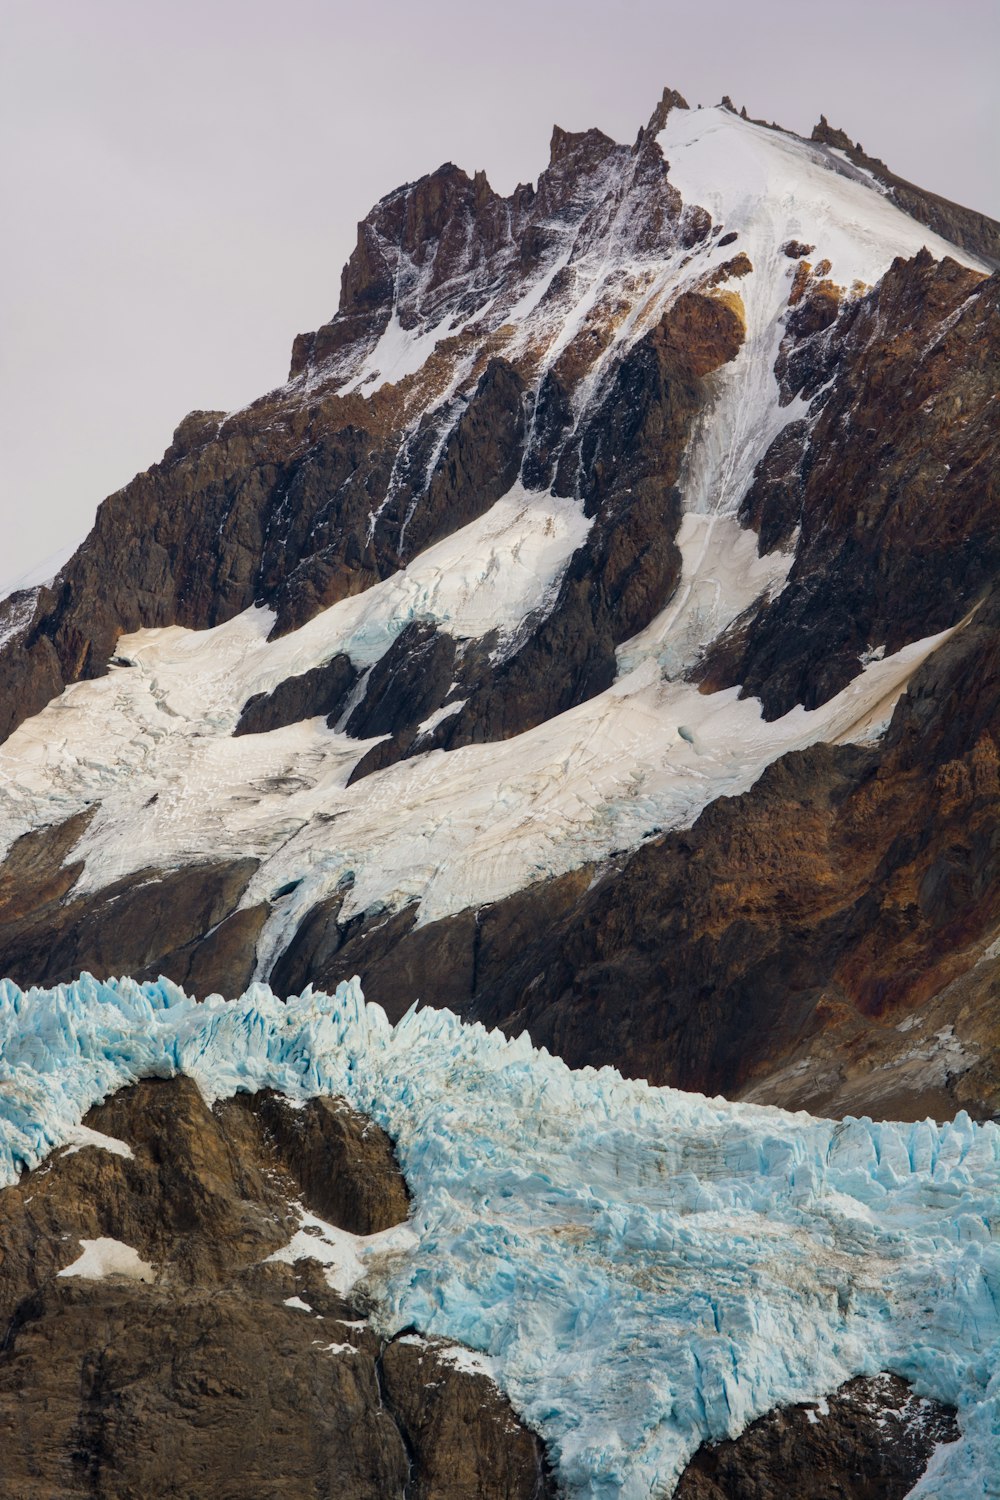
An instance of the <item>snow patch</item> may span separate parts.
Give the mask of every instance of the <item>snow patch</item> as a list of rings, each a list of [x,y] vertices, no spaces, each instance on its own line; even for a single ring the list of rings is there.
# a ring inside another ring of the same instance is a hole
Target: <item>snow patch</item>
[[[293,1264],[300,1260],[313,1259],[323,1264],[325,1278],[331,1289],[342,1295],[348,1294],[369,1272],[369,1263],[387,1255],[407,1250],[415,1243],[415,1237],[405,1223],[369,1236],[359,1236],[332,1225],[300,1206],[300,1226],[287,1245],[272,1253],[266,1260]]]
[[[95,1239],[79,1239],[84,1251],[75,1262],[56,1273],[60,1277],[75,1277],[98,1280],[111,1275],[117,1275],[149,1284],[155,1280],[155,1273],[152,1266],[141,1259],[135,1249],[113,1238],[100,1237]]]
[[[314,1310],[304,1300],[297,1296],[291,1296],[283,1300],[284,1306],[312,1314]]]
[[[79,1124],[73,1127],[67,1138],[69,1142],[64,1152],[66,1156],[77,1153],[85,1147],[102,1149],[126,1159],[134,1159],[134,1153],[127,1143],[80,1124]]]

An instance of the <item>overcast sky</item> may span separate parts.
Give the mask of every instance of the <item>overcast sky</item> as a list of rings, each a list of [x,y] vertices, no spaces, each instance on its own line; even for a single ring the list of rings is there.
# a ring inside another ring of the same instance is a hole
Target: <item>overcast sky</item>
[[[87,530],[98,501],[161,456],[179,419],[193,407],[233,409],[285,379],[293,335],[325,321],[336,308],[340,268],[353,243],[356,223],[380,195],[450,159],[469,170],[483,168],[502,192],[544,168],[552,123],[576,130],[595,124],[620,140],[632,140],[666,83],[703,105],[727,93],[750,110],[807,135],[821,111],[905,177],[1000,218],[997,85],[1000,44],[999,0],[714,0],[710,3],[634,0],[422,0],[0,0],[0,111],[4,221],[0,339],[0,583],[11,581]]]

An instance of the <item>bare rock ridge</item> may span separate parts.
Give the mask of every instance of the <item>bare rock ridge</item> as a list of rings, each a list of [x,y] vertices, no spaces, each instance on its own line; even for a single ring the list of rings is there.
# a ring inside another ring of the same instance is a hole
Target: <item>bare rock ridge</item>
[[[419,1500],[535,1500],[552,1492],[538,1439],[520,1424],[491,1380],[459,1367],[442,1341],[383,1340],[367,1321],[363,1301],[331,1290],[319,1259],[271,1260],[300,1226],[302,1204],[343,1230],[368,1236],[406,1219],[409,1198],[386,1136],[338,1101],[321,1099],[295,1110],[275,1095],[240,1096],[209,1110],[191,1080],[141,1082],[89,1113],[85,1124],[97,1134],[4,1191],[0,1233],[0,1415],[4,1494],[14,1500],[83,1496],[234,1500],[237,1495],[380,1500],[395,1494]]]
[[[843,151],[855,165],[868,172],[887,188],[893,201],[907,213],[955,244],[971,252],[1000,269],[1000,227],[994,220],[971,209],[965,208],[898,177],[882,161],[867,154],[859,142],[853,142],[843,130],[831,126],[822,114],[811,135],[811,140]]]
[[[682,205],[654,139],[623,148],[594,130],[575,136],[555,131],[551,161],[535,188],[519,187],[508,200],[450,164],[381,201],[359,228],[358,245],[344,273],[340,312],[330,325],[296,342],[291,383],[234,415],[194,412],[179,426],[163,460],[101,505],[93,531],[51,586],[6,606],[28,616],[0,657],[0,737],[42,707],[64,684],[104,673],[120,633],[175,622],[198,630],[222,622],[257,602],[277,609],[277,632],[294,628],[337,599],[357,593],[396,570],[406,558],[482,513],[507,489],[522,465],[537,349],[521,349],[516,364],[502,356],[516,330],[501,315],[568,252],[590,253],[627,228],[634,252],[646,258],[707,236],[711,222],[703,209]],[[394,319],[404,331],[439,319],[452,328],[421,373],[365,391],[374,379],[344,379]],[[607,349],[612,306],[599,308],[554,372],[568,395]],[[566,266],[545,293],[554,307],[572,291],[575,276]]]

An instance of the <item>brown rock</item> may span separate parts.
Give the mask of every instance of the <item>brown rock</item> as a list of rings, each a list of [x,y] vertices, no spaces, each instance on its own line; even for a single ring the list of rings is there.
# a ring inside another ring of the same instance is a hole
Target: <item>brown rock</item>
[[[903,1500],[923,1473],[937,1444],[954,1442],[959,1436],[954,1409],[914,1395],[906,1382],[893,1375],[883,1374],[849,1381],[819,1406],[808,1404],[778,1409],[750,1425],[737,1439],[701,1447],[683,1473],[674,1493],[674,1500],[785,1500],[793,1492],[797,1500],[829,1500],[846,1495],[852,1500]]]
[[[386,1136],[338,1101],[318,1099],[295,1111],[276,1094],[240,1096],[208,1109],[193,1082],[182,1077],[125,1088],[87,1117],[88,1125],[129,1145],[131,1157],[91,1145],[63,1153],[0,1194],[0,1440],[3,1494],[17,1500],[98,1495],[108,1500],[268,1498],[374,1500],[405,1493],[426,1498],[476,1494],[484,1500],[529,1500],[551,1493],[536,1437],[524,1429],[491,1383],[454,1365],[443,1343],[416,1360],[382,1349],[370,1326],[327,1285],[318,1261],[269,1262],[297,1228],[300,1202],[361,1235],[406,1219],[409,1199]],[[151,1281],[112,1274],[96,1280],[55,1274],[78,1260],[82,1238],[121,1240],[152,1265]],[[456,1476],[475,1474],[475,1489],[455,1489]]]
[[[463,1371],[453,1360],[461,1351],[443,1341],[404,1337],[390,1342],[383,1352],[380,1370],[385,1401],[412,1451],[419,1455],[411,1481],[412,1500],[464,1500],[491,1494],[515,1500],[532,1500],[553,1493],[540,1442],[534,1434],[512,1420],[509,1404],[487,1375]]]

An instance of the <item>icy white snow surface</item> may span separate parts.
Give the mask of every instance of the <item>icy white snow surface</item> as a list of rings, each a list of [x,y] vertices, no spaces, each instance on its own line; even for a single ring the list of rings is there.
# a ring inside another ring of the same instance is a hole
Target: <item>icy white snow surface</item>
[[[63,1154],[68,1156],[88,1147],[102,1149],[126,1159],[132,1159],[134,1154],[130,1146],[125,1142],[80,1124],[73,1127],[66,1137],[68,1143]]]
[[[80,1277],[86,1279],[102,1279],[109,1275],[120,1275],[137,1281],[152,1282],[155,1278],[154,1268],[148,1263],[142,1260],[134,1248],[113,1238],[101,1237],[94,1239],[82,1239],[78,1242],[83,1248],[82,1253],[77,1260],[57,1273],[61,1277]]]
[[[808,409],[800,400],[780,407],[774,368],[796,262],[788,259],[781,248],[792,238],[815,247],[807,259],[815,266],[823,259],[831,261],[830,278],[850,293],[859,282],[867,289],[881,278],[897,255],[910,257],[926,245],[937,259],[947,255],[983,271],[987,267],[893,206],[876,183],[851,165],[833,167],[824,148],[791,135],[752,124],[720,106],[698,110],[672,109],[657,141],[669,165],[669,178],[687,203],[698,203],[709,211],[716,223],[739,238],[716,257],[746,252],[754,271],[735,284],[744,304],[748,336],[737,358],[714,376],[715,402],[703,417],[692,447],[684,498],[687,510],[734,514],[748,487],[755,467],[778,432]]]
[[[252,611],[212,631],[192,632],[176,627],[122,638],[117,653],[135,665],[114,668],[107,677],[74,685],[17,730],[0,750],[0,844],[98,801],[100,805],[74,856],[87,859],[76,892],[91,891],[156,861],[171,867],[207,856],[258,855],[263,861],[243,900],[252,905],[294,880],[302,883],[277,906],[257,948],[263,974],[309,907],[351,876],[344,915],[419,901],[424,922],[509,894],[534,880],[637,845],[655,829],[688,826],[712,799],[745,791],[778,755],[823,740],[863,740],[880,731],[913,672],[945,636],[929,638],[869,665],[841,693],[814,712],[797,707],[779,721],[763,722],[758,699],[739,699],[737,688],[706,696],[689,683],[664,679],[658,659],[690,644],[690,614],[650,634],[634,665],[608,691],[514,739],[425,754],[346,786],[348,775],[372,742],[353,740],[316,719],[265,734],[231,737],[241,705],[250,694],[317,658],[311,645],[303,659],[297,636],[322,627],[323,616],[292,636],[267,644],[268,613]],[[707,597],[707,566],[691,609]],[[327,633],[323,648],[330,654],[337,644]]]
[[[139,1077],[188,1073],[210,1100],[267,1086],[300,1100],[318,1093],[342,1096],[391,1133],[414,1200],[405,1235],[366,1264],[381,1326],[459,1340],[478,1352],[519,1413],[543,1433],[569,1494],[601,1500],[639,1500],[668,1494],[687,1458],[703,1439],[733,1435],[775,1403],[817,1400],[854,1374],[896,1370],[927,1395],[958,1404],[962,1439],[936,1457],[933,1478],[914,1493],[943,1500],[997,1496],[1000,1459],[1000,1128],[959,1116],[949,1125],[836,1122],[652,1087],[606,1069],[573,1071],[522,1037],[512,1041],[434,1009],[410,1012],[394,1029],[351,980],[332,997],[309,992],[283,1005],[260,985],[236,1001],[195,1004],[169,983],[98,982],[85,975],[76,984],[24,994],[8,980],[0,988],[0,1183],[10,1183],[64,1140],[90,1105]],[[338,1234],[304,1216],[320,1236],[298,1233],[284,1254],[325,1254],[343,1270],[349,1258]]]
[[[272,1253],[267,1259],[271,1261],[293,1263],[301,1259],[313,1259],[325,1266],[325,1279],[334,1291],[346,1296],[369,1272],[368,1262],[382,1256],[408,1250],[416,1244],[415,1236],[407,1224],[397,1225],[369,1236],[356,1235],[332,1225],[300,1206],[301,1228],[296,1231],[288,1245]]]
[[[65,563],[74,555],[84,538],[78,535],[71,543],[62,545],[26,571],[0,585],[0,602],[15,592],[27,591],[52,582],[56,577]]]

